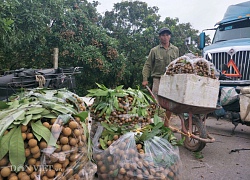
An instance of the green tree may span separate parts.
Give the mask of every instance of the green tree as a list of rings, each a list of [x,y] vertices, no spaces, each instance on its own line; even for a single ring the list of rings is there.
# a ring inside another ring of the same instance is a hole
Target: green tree
[[[83,67],[83,73],[77,77],[78,93],[83,94],[87,94],[86,90],[93,87],[96,82],[103,83],[109,86],[116,86],[123,77],[125,67],[124,58],[117,50],[117,40],[108,36],[105,30],[97,25],[98,18],[98,14],[96,10],[97,2],[90,3],[85,0],[53,0],[55,1],[47,0],[24,0],[21,2],[14,0],[7,0],[0,3],[2,9],[5,16],[1,18],[14,20],[9,34],[5,33],[1,34],[2,44],[0,44],[2,51],[0,69],[4,69],[11,70],[21,68],[52,68],[52,58],[53,48],[59,47],[59,67],[64,67],[79,66]]]
[[[198,39],[197,31],[191,28],[190,23],[180,24],[178,19],[172,19],[168,17],[162,22],[158,13],[159,7],[149,7],[145,2],[137,1],[124,1],[114,4],[113,11],[107,11],[103,17],[96,10],[98,3],[96,0],[91,3],[86,0],[21,0],[5,0],[0,2],[0,8],[1,12],[0,19],[0,71],[22,68],[50,68],[53,66],[52,61],[53,48],[59,48],[59,67],[66,67],[79,66],[84,68],[82,74],[77,76],[77,94],[82,95],[87,94],[86,90],[95,87],[96,82],[105,84],[108,87],[114,87],[122,83],[126,87],[134,87],[141,84],[141,71],[150,49],[159,43],[157,31],[163,26],[169,26],[173,32],[172,42],[180,48],[181,54],[187,53],[187,49],[184,43],[186,37],[190,37],[194,40]],[[198,50],[193,46],[191,50],[195,52]]]
[[[146,59],[146,57],[149,52],[150,48],[154,46],[156,42],[155,38],[156,38],[155,33],[158,27],[160,17],[157,13],[159,8],[155,7],[148,7],[147,3],[139,1],[122,1],[124,2],[114,4],[112,11],[106,11],[104,16],[102,20],[102,25],[109,33],[111,37],[116,38],[119,42],[119,52],[123,53],[126,58],[126,71],[124,75],[124,79],[122,82],[125,86],[132,87],[141,84],[141,73],[142,67]]]

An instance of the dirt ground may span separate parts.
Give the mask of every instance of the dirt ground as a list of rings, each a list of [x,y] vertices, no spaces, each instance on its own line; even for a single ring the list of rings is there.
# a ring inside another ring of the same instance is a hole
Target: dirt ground
[[[207,132],[214,137],[216,141],[213,143],[207,143],[205,147],[199,155],[204,157],[200,159],[198,159],[195,153],[191,152],[184,147],[179,147],[180,155],[182,163],[183,180],[250,180],[250,170],[249,172],[250,164],[250,127],[243,125],[238,125],[233,136],[232,133],[233,124],[227,120],[223,119],[219,119],[218,122],[214,117],[209,117],[206,121]],[[178,117],[174,117],[171,121],[172,126],[180,127],[180,121]],[[179,134],[175,133],[176,136],[180,138]]]

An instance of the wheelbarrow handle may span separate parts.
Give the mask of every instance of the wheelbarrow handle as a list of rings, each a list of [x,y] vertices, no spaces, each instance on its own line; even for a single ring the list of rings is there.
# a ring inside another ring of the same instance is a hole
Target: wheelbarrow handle
[[[146,87],[149,92],[153,98],[156,102],[158,106],[160,106],[158,100],[157,99],[149,87],[146,85]]]

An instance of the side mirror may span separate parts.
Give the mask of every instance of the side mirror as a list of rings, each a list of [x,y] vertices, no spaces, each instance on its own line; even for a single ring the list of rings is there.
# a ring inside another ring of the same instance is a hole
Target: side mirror
[[[199,38],[200,40],[199,45],[199,49],[202,50],[205,46],[205,35],[206,37],[205,32],[201,32],[203,33],[200,33]]]

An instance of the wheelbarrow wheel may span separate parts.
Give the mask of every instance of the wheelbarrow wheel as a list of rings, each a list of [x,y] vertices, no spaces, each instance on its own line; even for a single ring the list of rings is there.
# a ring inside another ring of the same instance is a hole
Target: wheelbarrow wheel
[[[199,118],[194,115],[193,114],[192,121],[193,126],[192,129],[192,134],[193,134],[200,137],[201,138],[207,138],[207,135],[206,128],[203,122]],[[181,136],[184,137],[185,137],[184,144],[185,147],[189,150],[195,152],[201,151],[206,145],[206,142],[203,142],[199,140],[183,135]],[[184,121],[185,126],[188,131],[189,129],[189,123],[188,119]]]

